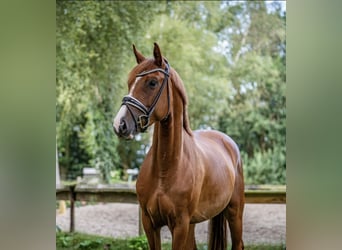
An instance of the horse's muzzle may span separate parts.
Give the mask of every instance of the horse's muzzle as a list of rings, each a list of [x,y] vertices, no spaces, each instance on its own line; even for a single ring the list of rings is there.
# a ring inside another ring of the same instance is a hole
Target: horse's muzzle
[[[113,123],[113,129],[116,135],[121,138],[125,138],[125,139],[129,140],[134,138],[134,131],[132,131],[129,127],[127,123],[123,118],[117,128]]]

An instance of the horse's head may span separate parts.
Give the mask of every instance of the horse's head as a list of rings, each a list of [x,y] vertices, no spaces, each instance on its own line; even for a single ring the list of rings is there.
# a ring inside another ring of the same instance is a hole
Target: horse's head
[[[127,139],[132,139],[134,135],[140,132],[144,132],[147,128],[155,122],[167,119],[170,110],[170,100],[168,84],[169,78],[169,65],[166,59],[163,58],[158,44],[154,43],[154,50],[153,52],[154,58],[150,59],[146,59],[133,45],[133,49],[138,65],[136,65],[130,73],[128,79],[128,85],[129,93],[123,98],[121,107],[114,120],[113,126],[115,132],[119,137],[123,137]]]

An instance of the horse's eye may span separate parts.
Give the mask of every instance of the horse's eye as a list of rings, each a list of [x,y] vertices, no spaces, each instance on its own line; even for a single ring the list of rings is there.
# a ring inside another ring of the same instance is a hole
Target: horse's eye
[[[150,80],[148,84],[149,86],[149,87],[153,89],[157,87],[158,83],[156,80],[151,80],[151,82]]]

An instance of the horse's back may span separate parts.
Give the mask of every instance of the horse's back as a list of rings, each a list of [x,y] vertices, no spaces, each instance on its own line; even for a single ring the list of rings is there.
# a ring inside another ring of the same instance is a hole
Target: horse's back
[[[237,145],[233,139],[227,135],[219,131],[215,130],[197,130],[195,131],[194,132],[194,138],[196,143],[207,155],[209,151],[214,151],[219,149],[227,153],[226,156],[230,158],[232,163],[235,169],[240,159],[240,153],[239,149]],[[218,152],[215,152],[216,157]]]

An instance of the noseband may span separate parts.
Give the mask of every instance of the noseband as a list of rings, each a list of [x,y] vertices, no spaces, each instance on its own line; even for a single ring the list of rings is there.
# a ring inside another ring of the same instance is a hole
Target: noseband
[[[166,66],[165,70],[164,70],[160,68],[154,69],[137,74],[136,77],[140,77],[156,72],[162,72],[165,76],[161,86],[150,107],[148,108],[137,99],[132,96],[128,95],[124,97],[122,101],[122,105],[126,105],[126,106],[130,113],[135,123],[136,129],[140,127],[141,132],[144,132],[147,128],[149,124],[150,118],[162,93],[163,89],[164,89],[168,82],[169,74],[169,65],[167,61],[165,59],[166,65]],[[136,119],[133,112],[132,113],[131,107],[133,107],[144,113],[141,115]],[[166,120],[169,114],[169,110],[170,106],[169,93],[167,93],[168,107],[168,111],[166,115],[162,120]],[[168,87],[167,90],[168,92]]]

